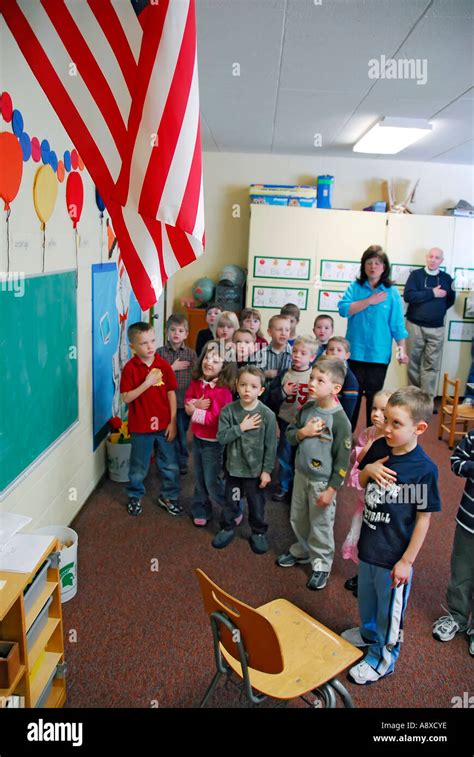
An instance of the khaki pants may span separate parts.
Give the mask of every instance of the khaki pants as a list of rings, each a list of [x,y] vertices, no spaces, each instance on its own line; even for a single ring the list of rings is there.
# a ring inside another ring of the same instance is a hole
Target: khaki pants
[[[336,495],[327,507],[319,507],[316,503],[316,497],[327,488],[327,482],[318,482],[312,481],[296,469],[295,473],[290,515],[291,524],[298,541],[290,547],[290,553],[297,558],[310,558],[313,571],[322,571],[330,573],[334,556],[335,547],[334,540],[334,524],[336,508]]]
[[[409,355],[408,372],[408,377],[410,384],[419,387],[433,399],[436,394],[436,389],[441,361],[444,336],[444,327],[432,328],[418,326],[407,320],[406,324],[409,335],[407,342],[407,350]]]
[[[447,593],[447,602],[450,613],[462,628],[469,627],[469,620],[474,633],[474,536],[457,523],[451,558],[451,578]]]

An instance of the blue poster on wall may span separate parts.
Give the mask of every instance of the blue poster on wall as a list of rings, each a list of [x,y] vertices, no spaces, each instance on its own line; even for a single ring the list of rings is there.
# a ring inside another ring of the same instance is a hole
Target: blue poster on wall
[[[111,417],[118,416],[125,420],[127,409],[120,399],[120,379],[122,368],[131,356],[127,335],[127,329],[130,324],[142,320],[141,309],[133,293],[128,276],[122,264],[118,270],[116,262],[112,262],[105,264],[92,264],[92,355],[93,387],[93,447],[94,451],[110,430],[108,423]]]

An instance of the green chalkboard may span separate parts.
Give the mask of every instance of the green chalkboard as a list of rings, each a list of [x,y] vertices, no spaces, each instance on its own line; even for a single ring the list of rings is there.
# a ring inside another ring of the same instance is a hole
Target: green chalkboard
[[[59,438],[78,419],[76,273],[68,272],[28,277],[12,274],[0,278],[0,493],[4,490]]]

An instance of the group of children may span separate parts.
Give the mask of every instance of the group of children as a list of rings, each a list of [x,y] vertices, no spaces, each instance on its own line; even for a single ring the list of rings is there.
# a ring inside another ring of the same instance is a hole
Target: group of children
[[[154,329],[144,322],[130,325],[128,333],[134,355],[123,370],[121,384],[122,400],[128,404],[132,445],[128,491],[128,513],[138,515],[153,448],[161,482],[158,504],[174,516],[184,512],[179,502],[180,476],[188,472],[187,432],[190,424],[192,436],[194,487],[191,514],[194,525],[202,528],[212,519],[214,503],[220,510],[220,529],[211,541],[216,550],[229,546],[242,519],[247,500],[251,550],[258,555],[268,551],[265,493],[278,459],[277,484],[271,499],[281,501],[291,498],[290,520],[296,541],[275,562],[283,568],[310,563],[312,572],[306,586],[313,591],[325,589],[335,554],[334,529],[337,493],[345,482],[358,491],[352,525],[343,546],[343,556],[359,564],[359,573],[344,585],[358,595],[361,625],[341,634],[355,646],[369,646],[367,657],[350,671],[351,680],[360,684],[372,683],[392,672],[399,653],[403,620],[412,579],[412,566],[427,534],[431,513],[441,509],[435,465],[417,443],[426,429],[433,410],[431,399],[418,388],[408,387],[392,393],[381,391],[375,396],[371,417],[373,425],[361,433],[353,449],[350,419],[357,399],[358,383],[347,364],[351,347],[345,338],[333,335],[334,324],[331,315],[317,315],[311,336],[298,336],[299,309],[288,303],[268,323],[268,342],[262,332],[259,311],[247,307],[239,317],[211,302],[206,311],[207,328],[198,333],[195,352],[186,345],[189,329],[185,316],[176,313],[167,320],[167,344],[156,351]],[[466,630],[468,618],[456,628]]]

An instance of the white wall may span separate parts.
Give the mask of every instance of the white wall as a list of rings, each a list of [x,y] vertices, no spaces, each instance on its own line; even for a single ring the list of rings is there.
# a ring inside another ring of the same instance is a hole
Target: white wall
[[[85,196],[83,213],[78,227],[83,245],[80,249],[77,305],[78,319],[78,342],[79,422],[59,445],[28,473],[25,479],[14,488],[0,504],[0,510],[26,514],[33,518],[31,528],[43,525],[70,523],[96,485],[105,470],[105,453],[102,447],[92,453],[91,294],[91,263],[100,262],[99,235],[100,231],[99,214],[95,201],[94,187],[90,178],[85,170],[80,173],[84,184]],[[14,105],[23,113],[25,132],[40,139],[46,138],[60,157],[65,150],[73,148],[71,140],[61,126],[52,108],[29,69],[10,34],[3,24],[1,29],[2,67],[1,89],[10,92]],[[23,164],[24,172],[19,193],[11,205],[10,230],[11,244],[19,240],[28,240],[29,247],[26,253],[19,253],[10,245],[10,270],[27,274],[41,272],[41,236],[39,222],[34,210],[32,198],[33,179],[39,164],[30,160]],[[47,225],[46,241],[56,240],[56,247],[46,251],[46,271],[69,269],[75,266],[74,235],[65,202],[65,181],[59,187],[57,202],[52,216]],[[6,269],[6,229],[4,207],[0,214],[0,271]],[[11,126],[0,119],[0,130],[11,132]]]
[[[400,194],[404,200],[407,183],[420,178],[413,211],[418,214],[442,214],[445,207],[453,207],[461,197],[474,204],[474,168],[469,166],[387,160],[352,159],[344,158],[225,153],[204,153],[204,179],[206,234],[206,251],[201,258],[175,275],[168,285],[168,313],[173,307],[180,309],[179,298],[191,296],[191,288],[194,281],[205,274],[214,280],[224,263],[233,263],[246,266],[248,253],[249,209],[248,187],[252,183],[297,184],[313,184],[319,174],[334,174],[333,207],[359,210],[382,198],[382,181],[394,177],[398,200]],[[240,217],[234,217],[235,205],[239,206]]]

